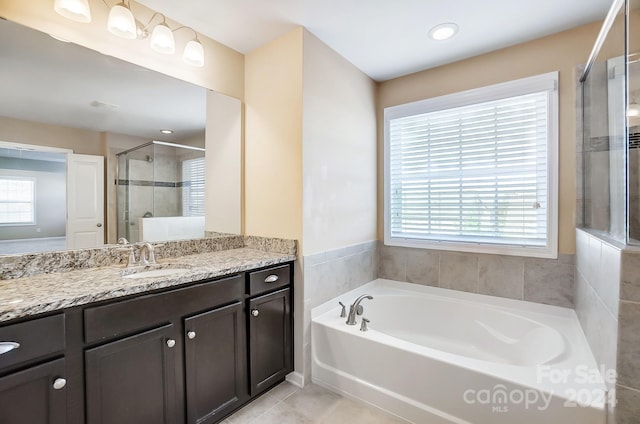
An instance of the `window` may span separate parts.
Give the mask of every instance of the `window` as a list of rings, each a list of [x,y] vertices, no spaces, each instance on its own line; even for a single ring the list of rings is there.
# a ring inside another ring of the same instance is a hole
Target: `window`
[[[183,183],[182,192],[182,206],[183,216],[204,216],[205,178],[205,157],[190,159],[182,161],[182,179]]]
[[[389,245],[421,247],[438,249],[544,257],[557,257],[557,72],[385,109],[385,243]]]
[[[28,178],[5,178],[0,178],[0,225],[24,225],[35,224],[35,180]]]

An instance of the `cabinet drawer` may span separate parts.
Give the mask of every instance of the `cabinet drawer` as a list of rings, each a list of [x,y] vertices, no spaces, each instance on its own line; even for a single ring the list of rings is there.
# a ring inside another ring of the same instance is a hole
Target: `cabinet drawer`
[[[281,287],[291,284],[290,277],[291,273],[290,268],[290,264],[249,273],[249,282],[248,295],[254,295]]]
[[[174,317],[210,308],[237,300],[242,297],[243,285],[241,276],[235,276],[224,279],[204,282],[191,286],[162,293],[152,294],[101,306],[84,309],[84,324],[85,342],[90,343],[145,329],[167,322]]]
[[[13,342],[18,346],[0,355],[0,373],[5,368],[23,364],[63,352],[65,348],[65,323],[64,314],[59,314],[49,317],[36,319],[15,324],[8,325],[0,328],[0,352],[4,351],[3,347],[8,348]]]

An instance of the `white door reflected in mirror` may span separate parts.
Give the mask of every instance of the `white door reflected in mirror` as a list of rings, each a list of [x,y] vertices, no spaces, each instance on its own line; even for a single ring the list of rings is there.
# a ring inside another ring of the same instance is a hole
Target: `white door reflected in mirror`
[[[104,229],[102,224],[104,220],[104,160],[103,156],[69,154],[67,161],[67,228],[66,233],[67,249],[96,247],[104,244]]]

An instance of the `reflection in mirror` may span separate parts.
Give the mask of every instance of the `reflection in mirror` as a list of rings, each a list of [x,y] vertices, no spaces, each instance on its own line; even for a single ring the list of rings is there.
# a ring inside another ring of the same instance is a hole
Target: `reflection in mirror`
[[[0,143],[0,231],[4,240],[0,242],[0,254],[21,253],[27,251],[46,251],[65,249],[66,204],[66,153],[54,151],[39,151],[29,150],[16,144]]]
[[[71,196],[60,193],[55,195],[36,178],[32,204],[21,199],[30,196],[28,187],[12,181],[26,172],[25,163],[48,163],[32,157],[17,160],[16,155],[34,155],[37,150],[65,149],[77,155],[103,156],[105,169],[101,200],[93,205],[82,196],[75,207],[97,213],[87,225],[102,236],[100,242],[115,243],[118,237],[117,189],[117,163],[116,154],[157,140],[204,149],[207,93],[206,89],[120,60],[77,45],[60,41],[40,32],[6,20],[0,20],[0,38],[12,43],[0,43],[0,93],[0,141],[27,145],[31,150],[2,149],[0,181],[0,214],[5,213],[5,220],[23,220],[18,227],[0,224],[0,253],[21,253],[54,249],[45,245],[56,242],[56,251],[66,237],[66,247],[88,247],[95,238],[82,236],[76,238],[77,243],[69,244],[69,222],[64,229],[59,217],[69,215],[68,206]],[[190,213],[184,206],[183,193],[187,192],[184,182],[178,174],[185,171],[181,163],[194,158],[192,148],[189,154],[175,160],[174,181],[157,181],[161,183],[173,183],[180,195],[168,200],[176,214]],[[94,174],[81,166],[74,170],[75,182],[92,180]],[[156,205],[148,210],[155,217],[169,214]],[[48,169],[67,169],[60,159],[55,166],[41,165]],[[40,199],[45,194],[56,199],[55,205]],[[153,194],[156,198],[163,196],[160,187],[154,187]],[[13,218],[8,218],[8,208],[27,210],[13,213]],[[62,178],[57,174],[56,178],[45,179],[50,183],[56,181],[61,185]],[[81,193],[78,188],[66,187],[66,193]],[[19,248],[17,240],[25,240],[23,248]],[[29,213],[34,214],[31,223],[26,221]],[[205,161],[199,160],[203,173]],[[11,196],[12,190],[21,194]]]
[[[176,240],[204,237],[204,182],[205,174],[204,149],[172,143],[154,141],[117,154],[117,194],[118,238],[125,238],[130,242]]]

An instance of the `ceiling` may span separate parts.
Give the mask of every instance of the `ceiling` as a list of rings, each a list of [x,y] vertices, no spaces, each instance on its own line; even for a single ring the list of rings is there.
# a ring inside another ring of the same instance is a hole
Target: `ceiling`
[[[133,135],[153,140],[178,141],[203,134],[206,120],[206,89],[126,62],[71,43],[65,43],[54,39],[48,35],[12,22],[0,19],[0,40],[12,40],[0,43],[0,116],[95,131]],[[160,133],[161,128],[174,130],[174,134],[166,135]]]
[[[380,0],[138,0],[143,4],[164,14],[242,53],[246,53],[277,38],[298,26],[303,26],[373,79],[381,81],[441,65],[531,40],[605,18],[611,0]],[[445,22],[455,22],[459,27],[459,33],[451,40],[438,42],[429,39],[428,32],[433,26]]]

